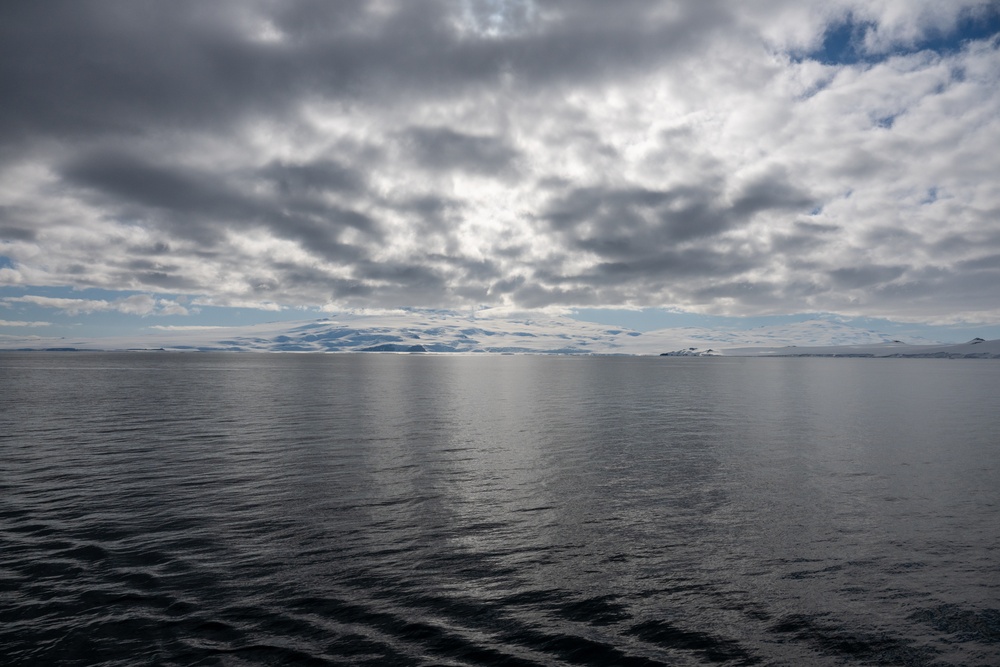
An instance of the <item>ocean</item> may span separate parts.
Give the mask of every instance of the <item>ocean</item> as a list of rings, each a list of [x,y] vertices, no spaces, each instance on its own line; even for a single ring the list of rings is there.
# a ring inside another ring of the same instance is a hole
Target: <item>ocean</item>
[[[922,359],[706,358],[356,354],[94,353],[1,353],[0,358],[0,665],[1000,665],[1000,362]]]

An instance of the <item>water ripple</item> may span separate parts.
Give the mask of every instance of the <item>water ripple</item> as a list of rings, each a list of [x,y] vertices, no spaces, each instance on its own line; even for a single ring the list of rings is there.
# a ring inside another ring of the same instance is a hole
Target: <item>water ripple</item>
[[[0,663],[88,665],[399,665],[1000,664],[1000,614],[996,579],[999,421],[985,404],[1000,391],[1000,376],[951,362],[885,364],[839,359],[834,383],[821,360],[558,359],[525,357],[138,355],[65,356],[0,354],[0,598]],[[934,410],[936,391],[967,391],[944,412]]]

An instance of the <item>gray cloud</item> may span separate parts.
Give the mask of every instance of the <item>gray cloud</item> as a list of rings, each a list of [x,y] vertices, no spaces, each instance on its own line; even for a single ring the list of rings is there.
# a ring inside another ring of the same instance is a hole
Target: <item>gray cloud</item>
[[[11,225],[0,226],[0,240],[8,240],[31,241],[35,240],[36,236],[36,232],[32,229],[28,229]],[[6,212],[0,212],[1,215]]]
[[[332,162],[295,165],[270,164],[258,173],[278,185],[276,196],[260,196],[247,187],[240,189],[237,175],[230,179],[201,169],[151,163],[128,155],[111,153],[84,156],[62,170],[65,182],[96,191],[110,210],[119,205],[129,216],[161,223],[186,239],[209,245],[222,243],[221,232],[233,228],[265,227],[276,237],[295,240],[308,249],[330,259],[353,260],[363,256],[363,251],[338,239],[347,227],[361,232],[364,236],[378,240],[380,236],[377,222],[363,213],[328,202],[315,201],[301,196],[314,191],[359,190],[363,180],[353,172]]]
[[[299,1],[278,6],[265,2],[179,0],[168,7],[154,1],[79,3],[59,0],[42,8],[26,2],[4,8],[4,27],[0,29],[1,56],[0,90],[6,100],[0,122],[10,138],[42,132],[73,136],[145,131],[151,121],[184,128],[199,124],[221,129],[249,115],[286,112],[305,97],[317,96],[355,100],[370,95],[396,97],[401,88],[406,98],[463,94],[467,87],[490,86],[509,71],[537,82],[567,83],[645,70],[669,54],[685,54],[708,34],[719,31],[725,13],[684,6],[673,22],[642,21],[644,16],[657,11],[657,2],[631,2],[626,10],[596,4],[555,2],[520,3],[523,9],[507,11],[502,32],[479,39],[464,33],[486,27],[481,21],[487,6],[473,2],[473,23],[464,30],[454,30],[464,17],[464,2],[391,3],[386,11],[372,3]],[[542,29],[524,29],[528,5],[537,5]]]
[[[994,279],[1000,250],[1000,188],[989,175],[999,172],[1000,44],[979,38],[935,52],[920,50],[928,34],[943,39],[988,2],[914,0],[905,12],[862,0],[764,3],[565,0],[294,1],[66,2],[4,4],[0,11],[0,249],[4,284],[181,293],[213,303],[358,306],[667,306],[737,314],[823,310],[879,316],[1000,319],[1000,303],[980,284]],[[825,38],[849,20],[865,26],[854,47],[869,60],[855,65],[821,55]]]
[[[958,270],[976,272],[981,271],[995,273],[1000,273],[1000,254],[993,254],[991,255],[983,256],[972,259],[959,262],[955,265]]]
[[[326,192],[332,192],[356,194],[362,193],[366,187],[364,174],[335,160],[324,159],[306,163],[288,163],[281,161],[272,162],[260,170],[260,176],[275,183],[284,195],[316,194]]]
[[[580,188],[571,190],[556,201],[545,211],[544,216],[554,230],[567,236],[570,243],[580,248],[611,257],[632,256],[637,252],[650,251],[650,241],[657,246],[701,236],[709,236],[725,231],[733,220],[714,203],[719,194],[707,187],[681,187],[671,191],[661,191],[642,188]]]
[[[785,170],[776,170],[771,173],[758,177],[743,187],[733,202],[731,208],[731,215],[738,219],[745,219],[762,212],[770,211],[785,212],[796,212],[810,208],[816,204],[815,198],[789,182],[789,178]]]
[[[902,276],[908,267],[902,266],[867,266],[865,267],[849,267],[836,269],[829,272],[835,287],[845,289],[854,289],[870,287],[876,285],[884,285]]]
[[[698,248],[685,251],[666,250],[655,255],[628,262],[599,263],[587,277],[588,281],[603,283],[631,283],[647,281],[673,281],[704,277],[715,279],[741,274],[754,266],[752,262],[735,257],[731,254],[702,248]]]
[[[215,174],[205,173],[200,170],[156,164],[122,153],[99,153],[81,155],[61,171],[65,182],[89,188],[107,196],[109,200],[135,204],[140,206],[183,214],[193,213],[227,219],[238,218],[247,213],[244,200],[224,185]]]
[[[813,206],[813,199],[787,183],[783,175],[756,180],[742,189],[732,202],[725,202],[721,191],[722,183],[678,187],[668,190],[652,190],[644,188],[582,188],[570,190],[551,203],[543,215],[554,230],[568,237],[569,242],[579,248],[610,258],[636,257],[671,249],[679,243],[717,235],[749,223],[754,216],[767,211],[794,212]]]
[[[501,139],[495,137],[460,133],[447,128],[412,128],[404,133],[402,141],[409,153],[419,166],[433,171],[458,169],[485,175],[502,175],[513,169],[518,153]]]

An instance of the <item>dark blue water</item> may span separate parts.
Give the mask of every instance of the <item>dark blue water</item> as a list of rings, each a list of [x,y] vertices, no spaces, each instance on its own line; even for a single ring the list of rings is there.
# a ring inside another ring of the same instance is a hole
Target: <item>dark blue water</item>
[[[268,664],[747,665],[1000,665],[1000,363],[962,360],[585,358],[488,356],[0,353],[0,665],[249,665]]]

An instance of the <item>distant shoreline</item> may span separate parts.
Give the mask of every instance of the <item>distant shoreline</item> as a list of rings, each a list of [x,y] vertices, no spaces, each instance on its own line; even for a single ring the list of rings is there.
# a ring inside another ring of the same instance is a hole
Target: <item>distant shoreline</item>
[[[583,350],[524,350],[482,349],[458,351],[446,351],[399,349],[365,349],[343,350],[271,350],[256,348],[220,347],[205,346],[201,347],[115,348],[54,347],[40,348],[0,348],[0,354],[23,353],[94,353],[117,354],[140,353],[239,353],[262,354],[379,354],[433,356],[522,356],[692,358],[837,358],[872,359],[1000,359],[1000,340],[949,345],[919,346],[901,344],[824,346],[808,347],[803,346],[691,349],[679,350],[657,354],[595,352]]]

